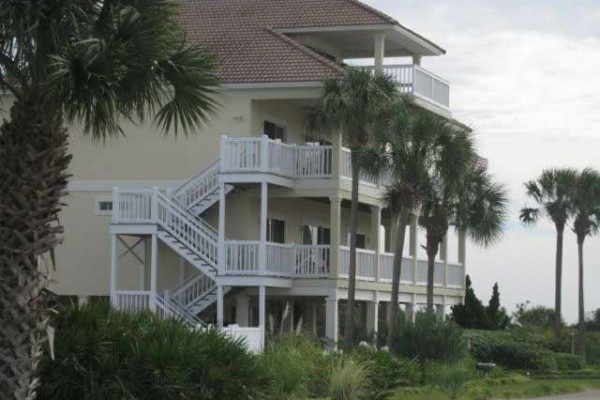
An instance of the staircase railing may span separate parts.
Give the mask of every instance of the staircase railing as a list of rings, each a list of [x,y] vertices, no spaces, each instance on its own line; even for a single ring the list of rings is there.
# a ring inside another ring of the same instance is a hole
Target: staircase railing
[[[167,295],[157,294],[155,298],[156,312],[163,318],[180,318],[182,319],[191,326],[204,325],[204,322],[186,310],[175,302]]]
[[[169,198],[159,191],[155,190],[154,194],[156,201],[156,220],[164,229],[197,254],[201,255],[204,260],[214,268],[218,268],[218,236],[213,228],[202,220],[196,218],[175,201]]]
[[[184,281],[173,290],[172,296],[175,301],[185,307],[201,300],[217,286],[213,279],[202,273],[196,274]]]
[[[173,196],[186,208],[188,209],[201,201],[218,187],[220,168],[220,161],[217,160],[197,175],[189,180],[173,192]]]

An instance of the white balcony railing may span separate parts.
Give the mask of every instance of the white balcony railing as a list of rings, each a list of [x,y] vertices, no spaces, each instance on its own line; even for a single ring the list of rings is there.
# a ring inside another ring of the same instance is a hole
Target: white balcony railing
[[[386,186],[390,184],[391,180],[390,175],[387,173],[379,177],[375,177],[367,175],[368,174],[361,173],[359,179],[362,184],[371,186],[376,187]],[[348,179],[352,179],[352,169],[351,154],[351,150],[347,148],[342,148],[341,159],[341,165],[340,174],[342,178]]]
[[[445,80],[417,65],[386,65],[383,70],[385,74],[389,75],[396,82],[401,93],[414,95],[424,99],[444,108],[449,108],[450,87],[448,81]],[[368,66],[364,69],[374,70],[374,66]]]
[[[330,178],[332,173],[332,146],[299,145],[283,143],[277,140],[270,139],[266,136],[257,137],[235,138],[222,137],[221,148],[221,172],[239,172],[270,173],[293,179],[304,178]]]
[[[122,311],[137,312],[148,310],[150,305],[150,291],[117,291],[116,294],[117,303],[116,304],[117,308]]]
[[[376,252],[371,250],[357,249],[356,260],[356,273],[357,279],[370,281],[371,280],[375,281],[376,259]],[[348,247],[340,246],[340,277],[348,277],[349,273],[350,251]]]

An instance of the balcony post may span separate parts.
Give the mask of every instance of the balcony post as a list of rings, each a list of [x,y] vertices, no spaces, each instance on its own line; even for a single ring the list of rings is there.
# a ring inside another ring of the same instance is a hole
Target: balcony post
[[[443,287],[447,287],[448,269],[448,232],[446,232],[446,234],[441,244],[440,257],[443,262],[444,267],[443,272]]]
[[[224,327],[224,292],[223,287],[222,285],[217,283],[217,326],[222,327]]]
[[[264,349],[265,342],[266,328],[266,286],[262,284],[259,288],[259,297],[258,301],[259,309],[259,326],[261,330],[261,349]]]
[[[343,137],[341,132],[337,131],[333,131],[332,133],[332,169],[331,174],[332,172],[332,178],[337,179],[341,178],[342,169],[341,165],[342,161],[342,141]]]
[[[413,64],[416,65],[421,66],[422,55],[414,55],[412,56]]]
[[[410,248],[409,252],[412,257],[413,266],[413,284],[417,286],[418,280],[418,235],[417,237],[418,231],[418,219],[417,215],[413,214],[410,221]]]
[[[366,319],[367,335],[373,332],[376,334],[378,331],[378,320],[379,300],[379,296],[377,291],[373,291],[373,301],[368,301],[366,304]]]
[[[111,259],[110,282],[110,298],[112,307],[118,307],[118,301],[116,292],[117,290],[117,265],[118,261],[117,250],[117,234],[111,234]]]
[[[157,282],[158,276],[158,238],[156,233],[151,235],[151,264],[150,287],[150,294],[149,307],[152,312],[156,311]]]
[[[330,240],[330,277],[335,279],[339,276],[340,262],[341,225],[341,198],[332,196],[330,199],[330,233],[331,231]]]
[[[380,268],[381,264],[380,260],[381,256],[380,230],[381,222],[381,206],[375,205],[371,205],[371,228],[372,246],[375,253],[375,265],[374,276],[375,282],[379,282],[380,274]]]
[[[218,273],[224,274],[226,269],[225,244],[225,228],[226,222],[225,218],[226,208],[226,198],[225,183],[220,181],[219,186],[219,202],[218,237]]]
[[[112,212],[111,219],[112,223],[118,223],[120,213],[119,210],[119,190],[117,186],[115,186],[114,188],[113,186],[112,207]]]
[[[338,302],[337,293],[326,297],[326,337],[333,341],[335,343],[337,343],[338,337]]]
[[[459,231],[458,248],[458,260],[462,267],[463,279],[463,288],[465,288],[466,268],[466,233],[463,231]]]
[[[153,189],[151,197],[151,220],[154,224],[158,222],[158,196],[159,188],[157,187],[153,187]]]
[[[260,149],[261,154],[260,155],[260,159],[261,171],[264,172],[268,172],[269,168],[269,137],[266,135],[262,135],[262,137]]]
[[[263,276],[266,269],[266,262],[267,258],[266,251],[267,234],[268,202],[268,183],[262,181],[261,186],[261,200],[260,217],[260,233],[259,256],[259,274]]]
[[[374,45],[375,49],[374,54],[375,74],[383,74],[383,68],[385,53],[385,41],[386,33],[376,33],[375,36],[375,40]]]

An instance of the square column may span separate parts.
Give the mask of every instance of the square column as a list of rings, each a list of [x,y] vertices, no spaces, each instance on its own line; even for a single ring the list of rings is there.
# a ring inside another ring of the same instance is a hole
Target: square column
[[[436,316],[438,320],[443,321],[445,317],[445,304],[438,304],[436,305],[435,306]]]
[[[111,304],[114,308],[118,306],[118,301],[116,293],[117,289],[117,265],[118,261],[117,252],[117,234],[111,234],[111,259],[110,282],[110,296]]]
[[[448,269],[448,232],[447,232],[441,244],[440,255],[440,257],[443,262],[444,266],[443,273],[443,287],[447,287]]]
[[[156,234],[152,234],[151,239],[151,263],[150,286],[150,296],[149,307],[152,312],[156,311],[157,282],[158,276],[158,238]]]
[[[407,322],[411,322],[414,323],[416,319],[416,311],[417,305],[414,303],[410,304],[406,304],[405,307],[405,317]]]
[[[225,185],[222,181],[219,184],[219,202],[218,237],[218,264],[219,270],[216,274],[223,274],[226,268],[225,263],[225,226],[226,198]]]
[[[375,261],[375,282],[379,281],[380,274],[380,270],[381,238],[380,232],[381,220],[381,206],[373,205],[371,207],[371,230],[372,246],[375,251],[376,256]]]
[[[410,226],[409,241],[410,247],[409,252],[412,258],[413,264],[412,266],[413,270],[413,282],[416,286],[418,279],[418,244],[418,219],[417,215],[412,214],[410,218]]]
[[[374,53],[375,73],[383,73],[383,66],[385,54],[385,41],[386,33],[376,33],[375,36],[375,41],[374,45],[375,49]]]
[[[341,198],[332,196],[330,199],[330,230],[331,234],[330,241],[331,241],[330,248],[330,278],[337,278],[339,274],[339,251],[341,239]]]
[[[337,343],[338,339],[338,301],[337,296],[333,295],[326,298],[326,336],[330,339]]]
[[[265,349],[264,348],[265,343],[266,327],[266,288],[263,284],[259,288],[259,297],[258,301],[259,311],[259,326],[262,332],[261,343],[261,348]]]
[[[219,284],[217,284],[217,326],[222,327],[223,327],[224,317],[224,293],[223,286]]]
[[[376,291],[374,294],[374,300],[366,303],[366,322],[367,334],[373,332],[378,333],[378,327],[379,301],[378,294]]]
[[[259,273],[263,276],[266,269],[266,263],[267,259],[266,252],[267,230],[268,194],[268,183],[262,181],[261,186],[261,197],[260,220],[260,234],[259,257]]]

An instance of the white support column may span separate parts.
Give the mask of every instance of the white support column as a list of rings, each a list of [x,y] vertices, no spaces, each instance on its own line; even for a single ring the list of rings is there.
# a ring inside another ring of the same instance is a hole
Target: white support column
[[[89,302],[89,296],[83,295],[79,296],[78,297],[78,306],[81,307],[87,305]]]
[[[462,263],[463,281],[463,288],[465,287],[466,271],[466,234],[463,230],[459,232],[458,245],[458,260],[461,265]],[[464,303],[464,299],[463,297],[463,301]]]
[[[412,58],[414,66],[415,65],[421,66],[421,62],[422,56],[420,55],[413,55]]]
[[[338,277],[340,268],[339,261],[339,255],[341,239],[341,198],[332,196],[330,199],[330,234],[331,232],[330,241],[331,241],[330,248],[330,277],[334,279]]]
[[[259,297],[258,301],[259,309],[259,326],[262,332],[261,344],[261,348],[264,348],[265,343],[266,327],[266,288],[263,284],[259,288]]]
[[[410,253],[413,258],[413,274],[414,279],[413,283],[416,285],[418,281],[418,223],[418,219],[416,215],[412,215],[410,221]]]
[[[371,234],[372,246],[375,251],[376,258],[375,259],[375,282],[379,281],[380,274],[380,270],[381,238],[380,232],[381,222],[381,206],[373,205],[371,207]]]
[[[269,137],[266,135],[262,135],[262,138],[260,152],[261,150],[260,159],[261,169],[264,173],[269,171]]]
[[[118,301],[116,293],[117,289],[117,264],[118,260],[117,251],[117,234],[111,234],[111,259],[110,282],[110,293],[111,305],[114,307],[118,307]]]
[[[443,287],[447,287],[448,271],[448,232],[446,232],[446,235],[443,240],[441,244],[441,246],[440,257],[443,262],[444,266],[443,273]]]
[[[217,326],[222,327],[224,326],[224,294],[223,287],[221,284],[217,284]]]
[[[268,183],[262,181],[261,186],[261,197],[260,220],[260,233],[259,256],[259,274],[264,275],[266,268],[267,255],[266,254],[267,229],[268,209]]]
[[[245,293],[241,293],[236,296],[236,324],[242,327],[245,327],[249,326],[249,298]]]
[[[158,267],[158,238],[156,234],[152,234],[151,239],[151,264],[150,287],[150,297],[149,306],[151,311],[156,311],[156,301],[157,289]]]
[[[143,253],[143,263],[140,264],[140,268],[139,285],[140,290],[146,290],[146,278],[148,261],[147,244],[147,239],[143,238],[141,243],[139,244],[142,246],[143,250],[142,255]]]
[[[443,296],[442,304],[437,304],[436,307],[436,315],[438,320],[442,321],[445,319],[446,303],[446,298],[447,297]]]
[[[366,303],[366,318],[367,334],[373,332],[378,333],[378,319],[379,299],[377,290],[373,294],[374,300]]]
[[[341,176],[342,168],[341,170],[342,155],[343,139],[343,135],[338,131],[331,131],[332,147],[332,177],[335,179],[339,179]]]
[[[338,330],[339,332],[338,323],[338,299],[336,295],[333,295],[326,298],[326,337],[332,340],[337,344],[338,338]]]
[[[226,214],[226,200],[225,183],[221,182],[219,184],[219,206],[218,229],[218,274],[224,274],[226,269],[225,262],[225,236]]]
[[[179,258],[179,282],[181,285],[185,279],[185,258],[181,256]]]
[[[375,73],[383,73],[383,68],[385,53],[385,41],[386,33],[376,33],[375,36],[375,41],[374,45],[375,49],[374,53],[375,65]]]
[[[416,306],[415,304],[408,304],[408,302],[405,306],[405,318],[407,322],[415,322]]]

